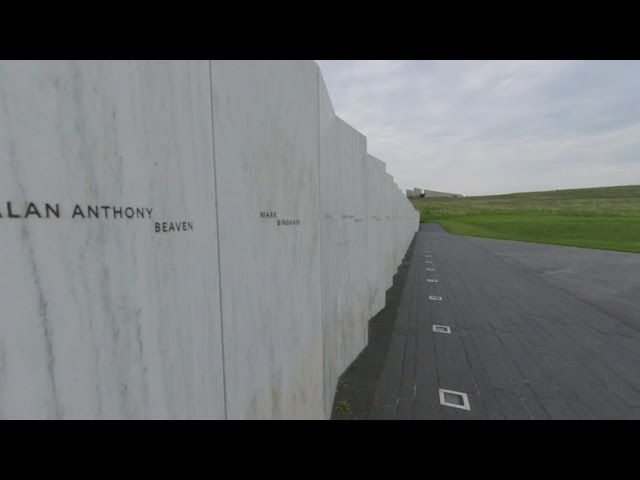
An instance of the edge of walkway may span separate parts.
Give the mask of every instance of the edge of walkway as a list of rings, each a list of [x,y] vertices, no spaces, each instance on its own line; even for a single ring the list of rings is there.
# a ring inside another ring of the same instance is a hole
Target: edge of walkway
[[[343,374],[339,377],[332,407],[331,420],[367,420],[372,408],[382,369],[387,356],[396,320],[401,297],[405,286],[418,232],[416,232],[393,279],[393,284],[386,292],[386,298],[385,307],[368,322],[368,344],[354,361],[347,368]]]

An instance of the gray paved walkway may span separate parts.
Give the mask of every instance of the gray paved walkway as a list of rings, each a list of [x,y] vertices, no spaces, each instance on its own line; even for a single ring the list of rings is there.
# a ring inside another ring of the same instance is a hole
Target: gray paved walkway
[[[640,419],[640,255],[448,235],[439,225],[420,225],[386,360],[383,366],[369,419]],[[439,405],[439,388],[467,393],[471,409],[467,411]],[[451,326],[451,334],[433,333],[433,324]],[[430,300],[429,295],[441,296],[442,300]]]

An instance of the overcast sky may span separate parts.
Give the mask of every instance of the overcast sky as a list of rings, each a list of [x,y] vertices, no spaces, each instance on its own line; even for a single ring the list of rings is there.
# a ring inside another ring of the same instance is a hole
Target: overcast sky
[[[337,115],[367,136],[368,152],[386,162],[388,171],[402,189],[415,187],[471,195],[477,195],[583,187],[640,184],[640,61],[325,61],[318,61]]]

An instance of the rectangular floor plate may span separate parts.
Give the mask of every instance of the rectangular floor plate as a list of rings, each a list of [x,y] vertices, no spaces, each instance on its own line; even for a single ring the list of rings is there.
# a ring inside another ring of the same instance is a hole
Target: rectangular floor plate
[[[433,331],[437,333],[444,333],[449,334],[452,332],[451,331],[450,327],[441,325],[433,325]]]
[[[466,393],[459,392],[448,390],[443,389],[439,389],[440,405],[446,406],[465,410],[470,411],[470,407],[468,397]]]
[[[427,282],[434,283],[438,283],[438,280],[436,279],[427,279]]]
[[[433,268],[426,268],[426,271],[435,271],[435,269]]]
[[[425,263],[434,263],[432,261],[428,260],[426,260]]]
[[[442,297],[438,296],[430,295],[429,298],[431,300],[438,301],[442,300]]]

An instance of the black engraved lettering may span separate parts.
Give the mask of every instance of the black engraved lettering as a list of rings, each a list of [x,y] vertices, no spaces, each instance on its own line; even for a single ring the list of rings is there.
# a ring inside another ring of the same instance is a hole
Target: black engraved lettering
[[[152,217],[153,208],[143,207],[123,207],[90,205],[86,205],[86,211],[84,210],[85,206],[80,204],[74,204],[71,218],[94,218],[98,219],[103,218],[108,219],[110,209],[112,212],[112,219],[118,219],[125,218],[132,219],[134,218],[143,219]],[[0,218],[27,218],[31,217],[44,218],[61,218],[61,209],[59,203],[45,203],[25,202],[20,205],[20,209],[16,208],[15,203],[11,201],[6,201],[6,210],[0,209]],[[158,232],[168,232],[193,230],[193,223],[183,221],[181,222],[154,222],[154,229]],[[269,217],[275,216],[275,212],[261,212],[262,216]],[[102,217],[99,210],[102,209]]]
[[[17,215],[13,214],[12,209],[12,204],[11,202],[7,202],[7,206],[8,216],[10,218],[20,218],[20,215]]]
[[[99,218],[99,207],[97,206],[95,206],[95,208],[91,206],[88,206],[87,209],[88,210],[87,217],[89,218],[96,217],[94,218]]]
[[[43,218],[42,217],[40,213],[34,203],[30,202],[28,205],[25,215],[25,218],[27,218],[31,215],[35,215],[39,218]]]
[[[75,218],[76,216],[80,216],[83,218],[85,218],[85,216],[80,206],[76,204],[73,211],[72,218]]]
[[[50,218],[51,214],[52,214],[57,218],[61,217],[60,216],[59,209],[59,204],[55,204],[55,208],[50,205],[51,204],[46,203],[45,205],[46,213],[46,218]]]

